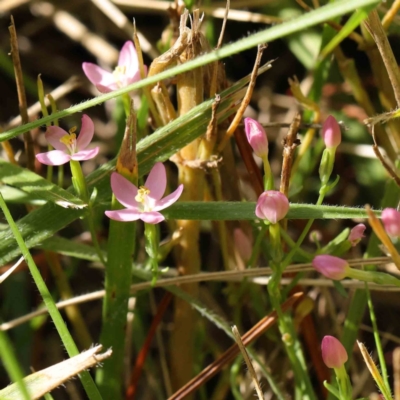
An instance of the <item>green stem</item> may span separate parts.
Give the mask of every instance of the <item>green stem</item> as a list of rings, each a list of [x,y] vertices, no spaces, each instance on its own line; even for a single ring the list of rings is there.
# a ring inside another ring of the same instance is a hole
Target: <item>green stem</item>
[[[23,373],[15,356],[12,345],[6,333],[0,330],[0,357],[6,369],[11,380],[16,382],[20,391],[21,399],[28,400],[32,399],[25,384],[24,377]]]
[[[71,160],[70,162],[70,166],[72,175],[72,179],[73,185],[78,195],[85,203],[89,203],[89,196],[87,187],[80,163],[77,161]]]
[[[389,398],[391,398],[390,393],[390,386],[388,378],[386,363],[384,355],[381,341],[379,335],[377,323],[373,305],[369,288],[367,283],[365,283],[365,290],[367,297],[367,302],[370,314],[370,317],[372,325],[375,343],[380,365],[381,370],[381,374],[383,378],[386,389],[386,394],[389,393]]]
[[[158,251],[159,247],[158,242],[158,237],[156,227],[156,225],[154,224],[145,223],[145,228],[146,246],[145,244],[146,251],[150,259],[151,266],[153,278],[152,281],[152,285],[155,284],[159,275],[158,258]]]
[[[50,315],[70,358],[80,353],[67,327],[64,322],[63,318],[56,306],[54,301],[25,243],[13,219],[1,194],[0,195],[0,206],[19,246],[24,257],[28,265],[30,272],[47,308]],[[102,398],[88,371],[81,371],[80,378],[82,383],[89,398],[90,399],[100,400]]]

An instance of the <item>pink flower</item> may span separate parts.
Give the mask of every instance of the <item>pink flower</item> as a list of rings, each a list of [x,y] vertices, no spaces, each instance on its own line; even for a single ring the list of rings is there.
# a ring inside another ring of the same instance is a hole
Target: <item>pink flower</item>
[[[267,220],[274,225],[276,223],[285,217],[289,209],[289,202],[286,196],[278,191],[270,190],[262,193],[258,199],[255,212],[256,216],[259,218]]]
[[[147,223],[154,224],[161,223],[165,218],[159,211],[168,207],[178,200],[183,190],[183,184],[179,185],[175,191],[162,199],[164,193],[166,188],[166,173],[164,165],[158,161],[153,167],[149,174],[144,186],[138,188],[133,184],[121,175],[115,172],[111,176],[111,188],[117,200],[127,208],[119,210],[106,211],[105,213],[109,218],[119,221],[134,221],[140,219]]]
[[[122,48],[119,55],[118,65],[113,72],[107,71],[97,65],[92,63],[84,62],[82,65],[83,70],[88,79],[92,82],[101,93],[107,93],[129,85],[141,79],[140,76],[139,64],[136,50],[132,41],[127,41]]]
[[[332,116],[328,116],[328,117],[325,121],[322,127],[322,132],[321,134],[327,148],[336,148],[341,142],[341,130],[339,125],[335,118]]]
[[[335,280],[340,280],[344,279],[347,275],[350,268],[347,261],[335,256],[327,255],[319,255],[313,258],[312,264],[315,269],[322,274],[328,278]]]
[[[255,120],[251,118],[245,118],[244,120],[246,136],[249,143],[253,149],[254,152],[258,157],[263,158],[267,157],[269,149],[268,146],[268,141],[267,136],[263,128],[260,123]]]
[[[381,216],[386,232],[391,236],[395,237],[399,237],[400,235],[400,214],[396,209],[392,208],[385,208],[382,212]]]
[[[328,368],[333,368],[338,369],[342,367],[348,360],[348,356],[346,351],[344,347],[339,340],[332,336],[326,335],[323,339],[321,345],[322,357],[324,362]]]
[[[36,157],[42,164],[55,166],[65,164],[71,160],[78,161],[88,160],[95,157],[99,151],[99,146],[92,149],[86,149],[93,137],[94,133],[94,125],[92,120],[87,115],[83,115],[81,129],[78,139],[75,134],[76,126],[70,129],[69,133],[62,129],[56,126],[52,126],[48,127],[45,136],[49,144],[53,146],[55,150],[50,151],[43,153],[37,154]]]
[[[365,225],[360,223],[351,229],[348,239],[353,247],[357,245],[364,236],[364,232],[366,228],[366,226]]]

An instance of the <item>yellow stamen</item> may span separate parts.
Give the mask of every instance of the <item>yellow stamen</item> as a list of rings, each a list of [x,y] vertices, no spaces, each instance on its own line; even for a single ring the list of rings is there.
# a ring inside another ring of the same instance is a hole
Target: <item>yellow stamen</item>
[[[126,74],[126,66],[117,66],[114,70],[113,74],[116,81],[120,86],[122,82],[121,81],[122,77]]]
[[[59,141],[67,146],[71,146],[75,144],[76,140],[76,135],[75,133],[71,133],[63,136]]]
[[[135,200],[140,203],[144,203],[146,196],[148,196],[150,194],[150,190],[147,188],[143,186],[140,186],[140,187],[136,196],[135,195]]]

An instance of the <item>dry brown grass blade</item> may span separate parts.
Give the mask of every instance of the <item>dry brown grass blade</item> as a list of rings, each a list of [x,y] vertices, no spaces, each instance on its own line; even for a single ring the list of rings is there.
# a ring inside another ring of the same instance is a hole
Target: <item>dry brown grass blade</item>
[[[393,354],[393,368],[394,388],[394,399],[396,400],[400,400],[400,347],[398,347],[394,349]]]
[[[208,366],[199,374],[190,381],[184,386],[171,396],[168,400],[182,400],[188,395],[196,390],[217,373],[227,364],[234,360],[234,358],[238,355],[240,351],[237,345],[235,343],[214,362]],[[261,320],[252,328],[242,336],[242,343],[246,346],[258,338],[262,334],[274,325],[277,321],[277,316],[276,312],[272,312]],[[296,293],[282,304],[282,311],[285,312],[294,306],[297,302],[301,300],[304,295],[303,293]]]
[[[9,27],[10,36],[11,52],[12,59],[14,67],[19,105],[19,109],[21,117],[22,122],[25,124],[29,122],[29,119],[27,109],[27,103],[25,89],[23,79],[23,74],[19,54],[17,35],[13,17],[11,15],[11,24]],[[32,136],[30,131],[23,134],[24,139],[24,143],[27,160],[27,166],[30,170],[34,171],[34,166],[35,156]]]

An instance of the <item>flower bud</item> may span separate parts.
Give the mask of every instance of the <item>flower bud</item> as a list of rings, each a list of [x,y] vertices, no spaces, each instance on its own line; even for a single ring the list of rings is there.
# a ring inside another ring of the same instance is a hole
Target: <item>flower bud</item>
[[[392,208],[385,208],[382,212],[381,216],[383,224],[387,233],[391,236],[395,237],[399,237],[400,235],[400,214],[396,209]]]
[[[258,218],[262,219],[267,220],[271,223],[274,224],[284,218],[289,210],[289,202],[286,196],[280,192],[272,190],[269,190],[264,192],[259,196],[256,207],[255,213]]]
[[[312,264],[315,269],[322,274],[328,278],[334,280],[340,280],[344,279],[347,275],[350,268],[347,261],[335,256],[327,255],[318,255],[313,259]]]
[[[338,369],[342,367],[347,362],[348,358],[347,352],[344,347],[339,340],[332,336],[326,335],[323,339],[321,345],[322,357],[325,364],[328,368],[333,368]]]
[[[249,143],[253,149],[254,153],[260,158],[264,158],[268,156],[268,141],[267,136],[263,128],[260,123],[255,120],[251,118],[245,118],[244,121],[246,135]]]
[[[366,228],[367,227],[363,224],[359,224],[357,225],[351,229],[348,239],[353,247],[357,245],[364,236],[364,232]]]
[[[329,148],[336,148],[341,142],[341,130],[339,125],[335,118],[333,116],[329,116],[325,121],[322,127],[322,132],[321,134],[324,141],[326,147]]]

